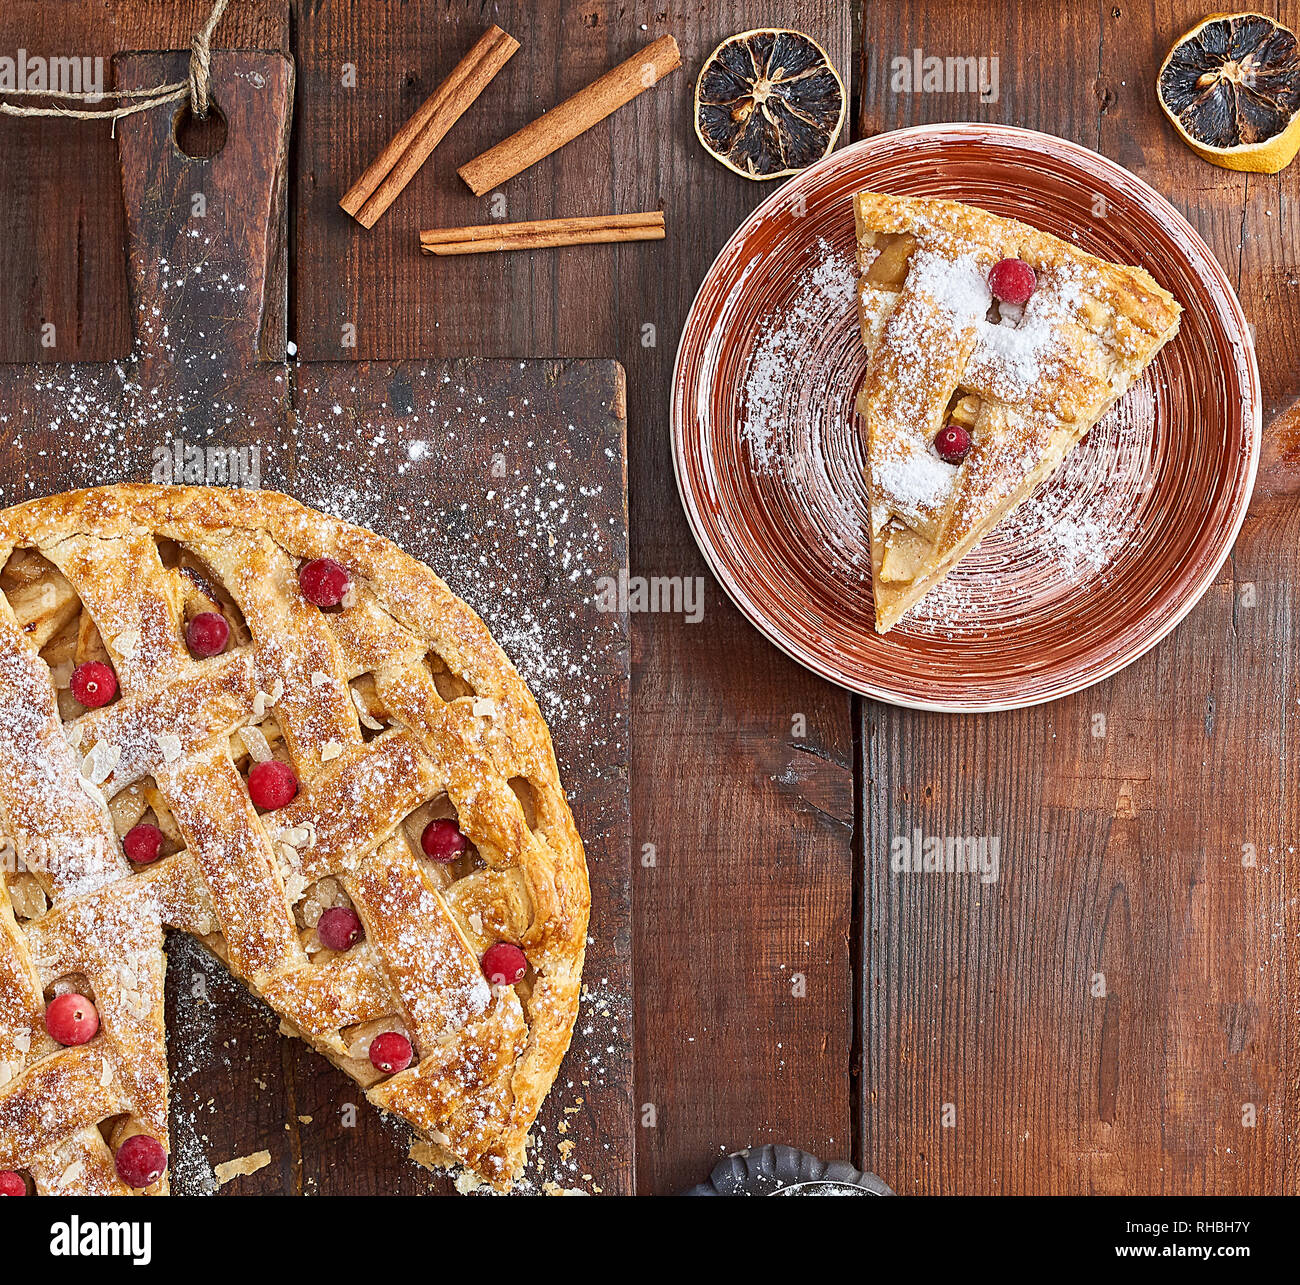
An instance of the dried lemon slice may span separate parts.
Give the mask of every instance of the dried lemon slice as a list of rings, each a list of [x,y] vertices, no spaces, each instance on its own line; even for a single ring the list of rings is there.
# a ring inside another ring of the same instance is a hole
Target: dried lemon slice
[[[695,129],[700,141],[713,156],[734,171],[756,181],[792,175],[832,151],[846,116],[845,86],[824,49],[808,35],[789,30],[765,28],[747,31],[727,39],[713,51],[700,72],[695,91]]]
[[[1231,170],[1276,173],[1291,163],[1300,148],[1300,44],[1291,30],[1263,14],[1212,14],[1183,35],[1171,49],[1160,70],[1156,85],[1159,102],[1184,142],[1205,160]]]

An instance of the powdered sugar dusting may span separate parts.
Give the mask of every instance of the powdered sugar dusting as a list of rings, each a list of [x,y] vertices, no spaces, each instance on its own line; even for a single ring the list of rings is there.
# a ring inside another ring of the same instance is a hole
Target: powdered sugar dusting
[[[815,261],[802,273],[797,293],[789,304],[763,321],[743,387],[745,412],[740,431],[756,467],[768,469],[780,455],[780,430],[786,407],[803,372],[801,356],[819,334],[835,328],[856,306],[857,287],[851,259],[835,250],[824,238],[814,246]]]
[[[942,461],[935,452],[918,443],[908,442],[906,452],[881,459],[874,468],[875,481],[897,509],[905,514],[915,514],[943,503],[951,493],[958,468]]]
[[[1095,272],[1071,261],[1055,265],[1047,275],[1040,277],[1039,285],[1023,309],[999,306],[997,322],[982,316],[976,323],[976,343],[962,381],[969,387],[981,388],[1009,404],[1027,401],[1040,383],[1052,378],[1061,359],[1063,326],[1076,317],[1084,299],[1084,288],[1089,276],[1098,281]]]
[[[1151,426],[1154,413],[1154,386],[1148,374],[1098,424],[1045,484],[1008,516],[960,564],[909,612],[904,625],[911,631],[951,638],[1023,629],[1026,612],[1046,612],[1088,590],[1088,586],[1111,575],[1116,561],[1141,528],[1138,516],[1155,475]]]
[[[987,271],[981,267],[973,253],[966,253],[950,258],[920,246],[912,255],[908,275],[908,286],[927,296],[949,314],[958,326],[973,325],[984,319],[993,299],[987,281]]]
[[[1054,383],[1061,373],[1065,348],[1062,332],[1083,304],[1085,269],[1073,263],[1056,265],[1040,277],[1038,288],[1024,308],[996,304],[987,283],[988,264],[971,251],[956,253],[922,242],[911,255],[904,292],[883,325],[888,381],[872,401],[874,479],[881,501],[904,521],[924,523],[961,488],[970,507],[974,497],[984,496],[981,507],[991,506],[1039,463],[1034,424],[1061,410],[1052,403]],[[958,390],[1014,406],[1046,399],[1025,420],[1024,462],[1019,474],[1007,466],[1006,451],[981,463],[978,451],[963,473],[945,468],[929,443],[941,426],[947,395],[956,382]],[[955,365],[953,355],[969,349],[963,365]]]

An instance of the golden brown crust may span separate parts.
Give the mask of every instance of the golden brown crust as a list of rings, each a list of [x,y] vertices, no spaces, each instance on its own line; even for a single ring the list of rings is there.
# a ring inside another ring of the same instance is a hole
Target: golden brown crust
[[[857,405],[866,426],[872,511],[873,583],[878,631],[884,633],[941,580],[989,531],[1034,491],[1127,389],[1178,328],[1180,307],[1143,269],[1108,262],[1031,226],[956,202],[864,192],[855,197],[862,339],[871,356]],[[1019,257],[1034,268],[1039,285],[1019,316],[994,303],[987,289],[988,275],[995,262]],[[944,464],[931,447],[935,437],[954,414],[967,416],[972,445],[960,467]],[[992,307],[1004,313],[1000,325],[986,315]]]
[[[132,1131],[166,1138],[166,1067],[162,1025],[162,932],[169,927],[192,932],[307,1040],[360,1081],[378,1105],[401,1114],[478,1179],[503,1188],[522,1170],[526,1134],[565,1054],[576,1015],[590,901],[585,861],[537,703],[481,621],[433,572],[382,538],[270,492],[122,485],[35,499],[0,513],[0,566],[32,549],[0,600],[0,817],[32,870],[0,882],[0,1167],[29,1171],[42,1191],[118,1191],[110,1148]],[[57,1049],[40,1028],[44,989],[67,977],[94,991],[102,1034],[79,1049]],[[295,765],[301,792],[284,810],[258,815],[239,766],[272,751]],[[122,695],[100,710],[69,712],[65,683],[71,656],[106,656],[118,673]],[[326,556],[348,568],[356,592],[333,614],[308,605],[297,590],[296,566]],[[223,655],[196,661],[183,644],[185,620],[208,602],[235,622]],[[175,849],[154,866],[133,869],[121,853],[120,834],[150,808]],[[418,832],[430,815],[454,815],[475,851],[450,867],[423,858]],[[322,948],[313,924],[328,904],[352,905],[366,928],[366,940],[340,955]],[[385,1028],[405,1030],[417,1050],[411,1069],[386,1080],[369,1064],[368,1041]],[[531,968],[518,987],[489,987],[477,961],[496,940],[519,944]],[[106,1141],[99,1126],[112,1116],[116,1133]]]

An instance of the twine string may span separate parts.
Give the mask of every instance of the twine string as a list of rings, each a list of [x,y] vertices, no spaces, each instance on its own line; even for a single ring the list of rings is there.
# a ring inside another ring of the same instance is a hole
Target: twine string
[[[215,0],[213,9],[204,25],[196,32],[191,41],[191,54],[188,81],[192,114],[199,119],[205,119],[209,110],[211,40],[217,25],[228,4],[228,0]]]
[[[142,89],[113,89],[102,93],[19,89],[2,91],[8,96],[30,96],[69,100],[136,99],[140,101],[105,111],[90,111],[61,106],[29,107],[0,102],[0,114],[18,117],[58,117],[81,120],[117,120],[127,116],[188,97],[194,117],[205,119],[211,103],[210,80],[211,39],[230,0],[215,0],[212,11],[191,40],[189,71],[186,81],[169,83]]]

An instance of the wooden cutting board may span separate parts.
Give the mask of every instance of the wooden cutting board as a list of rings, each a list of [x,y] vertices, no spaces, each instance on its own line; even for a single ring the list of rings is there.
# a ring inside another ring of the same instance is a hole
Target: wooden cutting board
[[[572,1048],[535,1130],[530,1183],[627,1194],[633,1181],[628,744],[628,640],[626,616],[595,607],[600,582],[628,566],[624,374],[615,361],[438,361],[297,363],[286,342],[288,241],[285,187],[293,87],[293,66],[278,54],[217,52],[212,57],[213,93],[226,125],[197,140],[181,129],[191,152],[222,144],[206,158],[182,152],[170,106],[129,116],[117,125],[135,339],[130,356],[113,363],[0,365],[0,503],[121,480],[254,485],[276,489],[386,536],[432,567],[482,615],[539,699],[587,850],[593,906],[585,998]],[[172,1070],[173,1191],[185,1192],[364,1194],[448,1191],[451,1185],[408,1160],[409,1131],[368,1107],[358,1087],[300,1042],[280,1037],[274,1017],[186,938],[169,942],[168,1013]],[[139,87],[184,79],[186,58],[178,54],[132,54],[113,60],[117,85]],[[263,1167],[218,1186],[218,1165],[267,1151]],[[56,354],[61,338],[53,327],[41,339]]]

